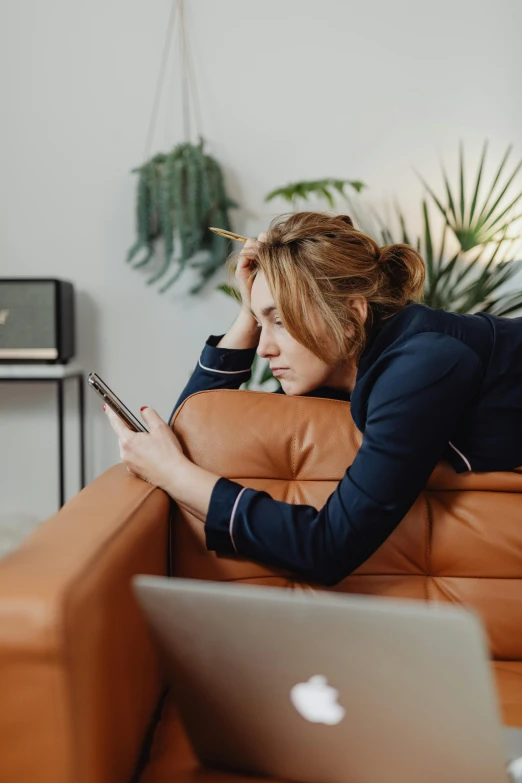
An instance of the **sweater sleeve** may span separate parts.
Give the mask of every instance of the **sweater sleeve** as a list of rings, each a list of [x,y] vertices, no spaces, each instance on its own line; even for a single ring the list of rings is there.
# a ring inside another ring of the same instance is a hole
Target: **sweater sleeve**
[[[256,348],[248,349],[230,349],[216,347],[224,335],[209,337],[204,347],[199,360],[188,382],[176,403],[169,419],[169,424],[177,409],[187,397],[196,392],[215,389],[237,389],[251,378],[251,369],[256,352]]]
[[[356,569],[380,547],[406,514],[422,490],[457,427],[460,418],[477,393],[482,372],[480,359],[474,352],[455,338],[437,333],[416,335],[388,353],[385,365],[377,376],[368,398],[367,415],[361,448],[336,489],[321,510],[307,505],[294,505],[272,499],[266,492],[246,488],[222,477],[214,488],[206,521],[207,548],[223,553],[236,553],[272,566],[288,569],[310,580],[327,585],[336,584]]]

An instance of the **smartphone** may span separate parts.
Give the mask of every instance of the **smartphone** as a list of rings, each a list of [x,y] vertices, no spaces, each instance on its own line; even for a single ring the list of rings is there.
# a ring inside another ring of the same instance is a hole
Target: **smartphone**
[[[146,427],[122,402],[96,373],[90,373],[88,377],[88,383],[111,408],[127,425],[131,429],[136,432],[149,432]]]

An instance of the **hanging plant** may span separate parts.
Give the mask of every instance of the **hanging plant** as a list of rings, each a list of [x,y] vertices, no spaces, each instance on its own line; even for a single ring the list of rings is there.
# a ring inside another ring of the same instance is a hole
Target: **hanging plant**
[[[202,139],[197,146],[188,142],[177,144],[169,154],[160,153],[133,171],[138,174],[136,219],[137,238],[127,257],[128,262],[136,261],[134,268],[141,268],[154,263],[161,255],[161,266],[147,281],[151,285],[173,273],[159,289],[162,293],[175,283],[187,267],[198,269],[200,280],[191,290],[191,294],[199,292],[207,281],[224,263],[229,252],[229,240],[209,231],[207,226],[216,225],[230,230],[229,208],[237,206],[227,193],[222,170],[217,161],[205,152]]]
[[[195,295],[225,262],[230,249],[230,240],[210,232],[208,228],[212,224],[230,230],[229,208],[237,206],[227,194],[222,169],[216,160],[204,151],[201,117],[195,74],[186,26],[183,0],[171,0],[170,11],[143,159],[144,163],[133,170],[138,176],[136,218],[137,239],[127,254],[127,260],[135,268],[152,268],[149,285],[161,281],[160,292],[164,292],[175,283],[187,268],[196,269],[200,280],[189,291]],[[170,152],[151,155],[165,75],[167,70],[177,15],[179,19],[179,42],[181,102],[180,118],[183,124],[184,141],[174,146]],[[191,127],[192,113],[195,120],[195,136],[200,142],[193,145]]]

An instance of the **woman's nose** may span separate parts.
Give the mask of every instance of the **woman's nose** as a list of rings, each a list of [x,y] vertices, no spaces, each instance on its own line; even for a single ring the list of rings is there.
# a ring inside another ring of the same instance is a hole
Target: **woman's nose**
[[[274,340],[270,338],[270,335],[266,333],[262,330],[257,350],[257,354],[262,358],[269,358],[273,356],[277,356],[279,352],[277,345]]]

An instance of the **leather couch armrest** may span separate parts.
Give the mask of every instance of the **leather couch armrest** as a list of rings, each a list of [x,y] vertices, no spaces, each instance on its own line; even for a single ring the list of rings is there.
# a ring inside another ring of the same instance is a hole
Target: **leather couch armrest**
[[[122,465],[109,469],[43,524],[13,553],[0,562],[0,780],[4,783],[112,783],[130,780],[144,737],[163,688],[160,667],[146,627],[131,591],[130,580],[135,573],[167,574],[167,537],[170,503],[166,493],[129,474]]]

